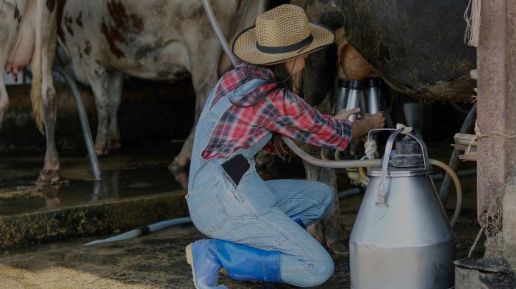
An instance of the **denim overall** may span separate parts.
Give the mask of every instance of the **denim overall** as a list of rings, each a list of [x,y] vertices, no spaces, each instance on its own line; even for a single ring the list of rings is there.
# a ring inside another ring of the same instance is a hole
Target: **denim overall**
[[[324,184],[312,181],[300,180],[277,180],[263,181],[256,171],[254,157],[272,138],[271,132],[254,146],[239,150],[227,158],[205,160],[202,156],[203,149],[207,146],[215,126],[223,114],[237,101],[261,84],[263,80],[252,79],[239,87],[233,94],[224,97],[211,107],[217,86],[213,89],[208,98],[197,124],[190,168],[187,201],[192,220],[197,229],[210,238],[242,244],[251,250],[275,252],[279,255],[279,272],[276,273],[280,280],[274,280],[301,287],[316,286],[323,283],[332,275],[334,266],[331,256],[327,252],[305,229],[292,219],[297,218],[306,227],[324,216],[333,203],[334,190]],[[234,183],[221,166],[225,161],[238,154],[244,155],[250,165],[249,169],[244,173],[238,184]],[[224,266],[231,278],[233,270],[229,264]],[[271,281],[257,278],[258,281]],[[240,252],[239,256],[247,254]]]

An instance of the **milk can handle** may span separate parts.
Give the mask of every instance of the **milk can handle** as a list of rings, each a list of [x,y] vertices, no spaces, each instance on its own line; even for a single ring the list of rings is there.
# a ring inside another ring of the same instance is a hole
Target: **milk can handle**
[[[388,138],[382,162],[382,167],[379,187],[378,194],[378,199],[376,203],[377,206],[381,206],[388,207],[387,200],[388,196],[385,187],[385,181],[387,173],[390,156],[393,146],[395,138],[402,132],[402,129],[398,129],[393,132]],[[424,167],[428,172],[429,166],[428,154],[426,146],[422,140],[415,134],[411,132],[405,134],[417,141],[420,146],[423,158]]]

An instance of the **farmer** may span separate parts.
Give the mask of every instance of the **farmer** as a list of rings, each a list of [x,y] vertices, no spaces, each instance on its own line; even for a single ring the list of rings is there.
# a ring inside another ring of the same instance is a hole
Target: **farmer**
[[[303,10],[298,6],[287,4],[272,9],[257,17],[256,25],[241,32],[233,44],[233,52],[245,62],[223,75],[210,94],[197,125],[192,156],[187,200],[191,217],[198,230],[212,239],[199,240],[186,247],[187,262],[192,266],[194,284],[197,289],[216,288],[227,288],[217,284],[219,271],[223,268],[231,279],[271,282],[282,282],[301,287],[316,286],[323,283],[332,275],[334,267],[331,256],[304,228],[324,217],[333,203],[334,190],[325,184],[303,180],[262,180],[255,170],[255,155],[270,142],[273,134],[283,135],[308,144],[342,150],[346,148],[351,138],[362,136],[371,129],[383,127],[385,119],[381,113],[369,116],[352,124],[346,120],[350,112],[341,111],[334,117],[320,113],[291,91],[291,77],[304,69],[306,56],[334,42],[334,32],[320,25],[309,23]]]

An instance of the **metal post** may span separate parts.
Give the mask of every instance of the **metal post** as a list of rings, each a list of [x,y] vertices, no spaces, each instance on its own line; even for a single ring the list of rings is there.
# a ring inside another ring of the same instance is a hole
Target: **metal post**
[[[94,180],[97,181],[101,180],[101,172],[99,168],[98,160],[96,155],[87,116],[79,91],[75,82],[62,68],[56,67],[55,70],[58,73],[64,78],[70,89],[75,100],[77,109],[79,116],[84,139],[86,145],[91,166]]]
[[[475,122],[476,118],[476,111],[477,105],[475,104],[470,110],[465,119],[460,129],[460,133],[466,133],[470,131]],[[449,189],[451,182],[450,176],[446,174],[442,182],[439,193],[439,197],[444,206],[449,194]],[[459,151],[454,148],[453,152],[448,165],[451,169],[456,170],[458,165],[458,157]]]

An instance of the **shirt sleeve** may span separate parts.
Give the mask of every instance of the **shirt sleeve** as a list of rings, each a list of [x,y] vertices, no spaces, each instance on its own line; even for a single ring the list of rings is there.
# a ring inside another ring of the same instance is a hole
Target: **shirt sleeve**
[[[327,114],[322,114],[316,109],[312,107],[301,98],[295,94],[285,89],[273,92],[267,99],[268,103],[263,109],[266,109],[269,116],[268,121],[264,121],[264,125],[269,129],[293,139],[316,146],[321,147],[333,148],[341,150],[346,149],[351,138],[351,123],[346,120],[338,120]]]

